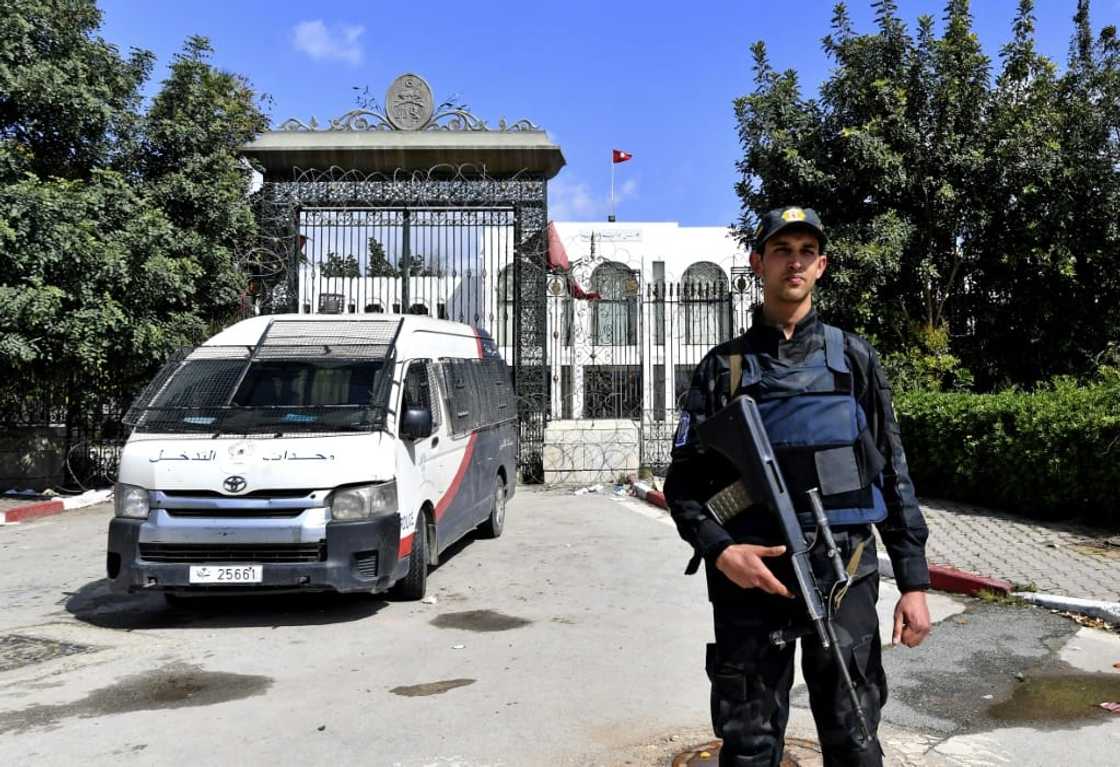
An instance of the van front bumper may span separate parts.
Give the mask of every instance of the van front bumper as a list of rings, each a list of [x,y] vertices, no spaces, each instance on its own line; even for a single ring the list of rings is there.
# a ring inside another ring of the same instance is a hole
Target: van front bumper
[[[278,540],[275,526],[266,531],[272,535],[254,535],[252,526],[241,527],[231,534],[228,519],[212,520],[210,529],[194,526],[203,520],[193,520],[194,533],[188,536],[176,535],[174,527],[163,536],[154,520],[115,518],[109,523],[107,573],[113,591],[130,592],[145,590],[208,593],[272,591],[296,591],[379,592],[387,590],[407,569],[407,560],[399,561],[400,523],[396,514],[366,521],[325,523],[318,531],[319,540],[310,542],[293,527],[285,540]],[[234,565],[262,564],[262,582],[254,584],[221,585],[189,583],[191,565]],[[311,556],[317,561],[276,561],[281,559]],[[152,516],[165,516],[161,510],[153,509]],[[173,561],[181,555],[184,561]]]

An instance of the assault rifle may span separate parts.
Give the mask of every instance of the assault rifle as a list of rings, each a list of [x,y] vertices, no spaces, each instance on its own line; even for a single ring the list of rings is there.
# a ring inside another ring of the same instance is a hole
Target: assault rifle
[[[842,562],[817,488],[809,489],[808,494],[816,525],[816,532],[811,542],[806,540],[755,401],[748,396],[740,396],[696,428],[703,447],[713,450],[729,460],[742,477],[708,501],[707,510],[722,525],[741,512],[756,504],[764,505],[777,518],[792,565],[797,591],[806,606],[809,627],[777,630],[771,633],[770,639],[773,644],[781,646],[815,631],[823,649],[830,650],[858,718],[865,742],[870,742],[872,736],[846,663],[836,639],[832,618],[852,579],[852,575]],[[810,549],[822,543],[837,578],[825,596],[818,584],[810,563]],[[862,547],[853,558],[852,570],[858,562]]]

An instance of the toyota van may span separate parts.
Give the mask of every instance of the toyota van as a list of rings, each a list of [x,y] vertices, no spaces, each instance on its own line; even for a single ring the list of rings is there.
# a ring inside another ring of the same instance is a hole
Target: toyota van
[[[483,538],[500,536],[515,485],[518,445],[517,407],[508,369],[489,335],[464,324],[411,315],[279,315],[247,318],[195,348],[173,356],[135,401],[124,421],[132,429],[123,451],[108,538],[107,573],[114,591],[154,590],[168,593],[309,590],[395,593],[406,600],[424,597],[429,566],[454,542],[478,528]]]

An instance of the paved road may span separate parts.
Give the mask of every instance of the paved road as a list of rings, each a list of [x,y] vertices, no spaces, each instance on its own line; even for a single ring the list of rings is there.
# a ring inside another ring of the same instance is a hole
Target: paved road
[[[108,507],[101,506],[0,530],[0,764],[210,764],[250,763],[452,767],[458,765],[666,765],[671,754],[710,738],[702,660],[711,625],[701,579],[680,576],[687,553],[663,514],[635,501],[529,490],[512,502],[506,535],[496,541],[471,540],[457,549],[431,577],[437,604],[395,603],[372,597],[297,596],[206,600],[185,608],[166,606],[159,594],[111,595],[102,577]],[[884,736],[892,764],[1105,764],[1120,745],[1120,721],[1080,703],[1078,690],[1058,690],[1076,715],[1065,722],[1031,702],[1052,694],[1044,675],[1070,679],[1071,663],[1099,669],[1091,695],[1110,694],[1120,643],[1043,611],[956,601],[939,595],[932,601],[939,623],[929,645],[918,650],[888,649],[884,654],[892,689]],[[790,736],[811,737],[813,729],[798,689]],[[885,582],[882,609],[889,612],[896,592]]]

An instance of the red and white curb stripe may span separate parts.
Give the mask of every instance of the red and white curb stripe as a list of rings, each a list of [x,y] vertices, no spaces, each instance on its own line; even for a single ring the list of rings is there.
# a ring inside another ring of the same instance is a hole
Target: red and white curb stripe
[[[636,481],[631,484],[631,494],[660,508],[667,510],[667,504],[663,493],[654,489],[650,484],[642,481]]]
[[[105,489],[88,491],[79,495],[34,502],[20,505],[0,512],[0,524],[14,524],[57,514],[65,511],[83,508],[107,501],[112,498],[112,490]]]
[[[25,504],[0,512],[0,524],[11,524],[61,513],[66,509],[61,500],[50,500]]]

